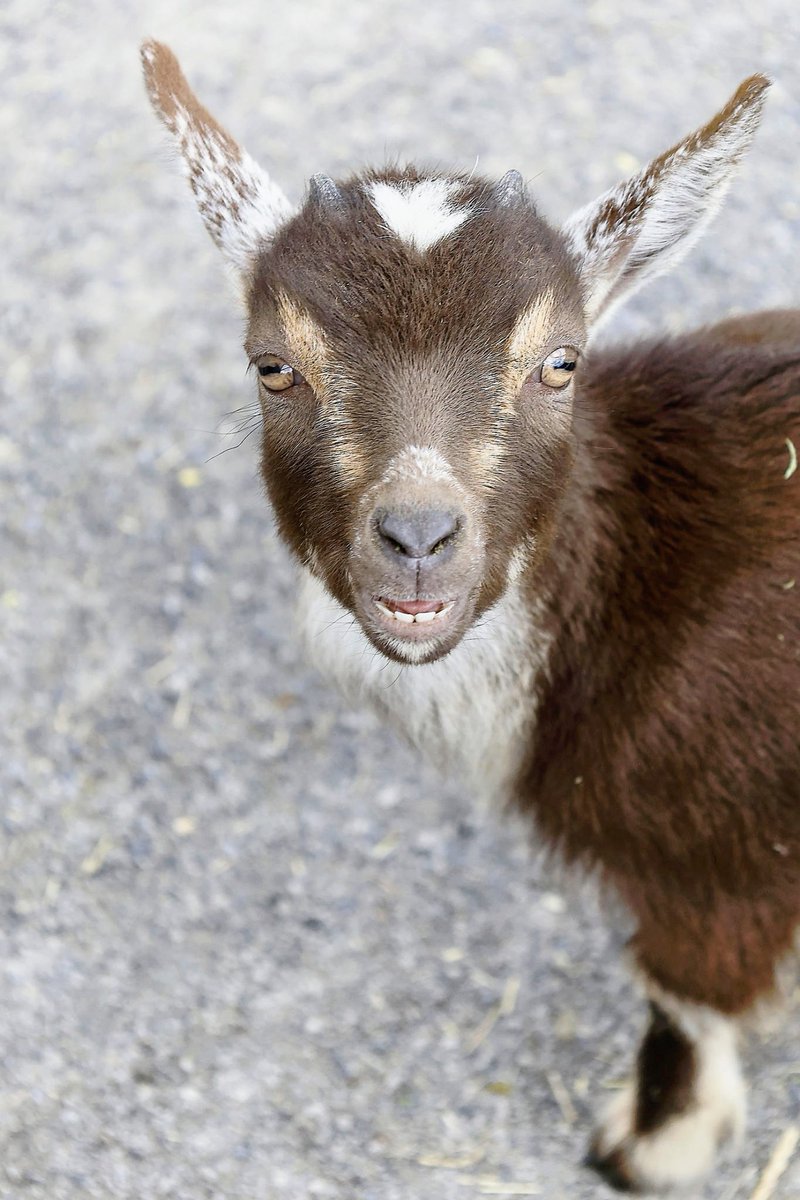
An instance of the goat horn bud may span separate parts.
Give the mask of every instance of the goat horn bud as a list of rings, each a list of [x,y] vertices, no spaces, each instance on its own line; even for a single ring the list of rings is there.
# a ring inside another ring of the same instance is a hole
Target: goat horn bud
[[[328,176],[324,174],[316,174],[311,177],[309,184],[309,202],[319,207],[335,210],[343,208],[344,199],[340,190],[334,181]]]
[[[501,206],[514,207],[527,203],[527,192],[523,178],[519,171],[511,169],[505,174],[496,186],[497,203]]]

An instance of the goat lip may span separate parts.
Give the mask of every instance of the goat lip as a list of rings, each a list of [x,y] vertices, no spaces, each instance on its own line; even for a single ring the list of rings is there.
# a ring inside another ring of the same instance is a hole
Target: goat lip
[[[434,640],[446,631],[450,632],[452,624],[452,615],[456,605],[456,599],[429,601],[400,601],[381,596],[372,596],[372,611],[382,632],[391,633],[393,637],[413,641]]]

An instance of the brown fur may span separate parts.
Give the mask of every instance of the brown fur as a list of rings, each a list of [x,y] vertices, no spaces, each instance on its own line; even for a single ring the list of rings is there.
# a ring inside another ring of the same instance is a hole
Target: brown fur
[[[775,963],[790,945],[800,911],[800,608],[797,588],[786,586],[800,574],[800,475],[786,480],[786,437],[800,443],[800,345],[733,348],[711,328],[674,343],[657,343],[595,358],[578,412],[576,468],[562,505],[560,532],[550,564],[556,646],[530,761],[519,783],[518,801],[569,860],[597,866],[626,900],[641,923],[634,944],[640,963],[660,985],[680,996],[735,1013],[771,987]]]

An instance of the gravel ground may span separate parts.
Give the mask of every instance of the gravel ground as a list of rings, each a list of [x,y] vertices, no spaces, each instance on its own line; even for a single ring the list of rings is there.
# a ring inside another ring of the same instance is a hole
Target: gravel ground
[[[491,0],[255,4],[5,1],[0,19],[0,119],[3,141],[0,475],[0,641],[4,873],[0,885],[0,1196],[25,1200],[173,1198],[177,1200],[462,1200],[488,1193],[580,1199],[606,1194],[578,1165],[595,1102],[623,1075],[643,1013],[615,946],[588,900],[562,896],[535,868],[521,830],[427,773],[366,715],[346,712],[301,660],[291,636],[293,580],[256,480],[255,437],[230,454],[224,415],[247,400],[240,323],[215,252],[193,211],[142,93],[136,45],[148,33],[171,42],[203,97],[297,197],[308,175],[404,155],[493,172],[519,167],[557,218],[709,116],[747,72],[764,68],[778,80],[762,132],[717,226],[676,277],[653,286],[619,317],[609,336],[684,325],[747,307],[797,303],[796,261],[800,243],[800,20],[790,0],[745,6],[668,0],[652,9],[618,0]],[[800,1109],[797,1006],[780,1029],[753,1037],[747,1055],[754,1086],[748,1146],[703,1194],[715,1200],[749,1198],[778,1140]],[[800,1167],[792,1165],[774,1189],[774,1200],[800,1196]]]

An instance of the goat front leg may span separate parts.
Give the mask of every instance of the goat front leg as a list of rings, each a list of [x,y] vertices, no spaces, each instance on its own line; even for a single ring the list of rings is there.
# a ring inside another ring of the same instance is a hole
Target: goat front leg
[[[734,896],[723,880],[702,879],[702,890],[692,893],[685,879],[653,876],[622,880],[620,890],[639,924],[630,946],[646,982],[651,1006],[651,1021],[638,1054],[634,1079],[615,1099],[599,1124],[589,1156],[591,1164],[621,1190],[655,1192],[689,1187],[708,1173],[723,1145],[738,1138],[744,1128],[746,1092],[737,1047],[738,1021],[752,1011],[759,1000],[774,994],[777,966],[793,945],[800,909],[797,878],[788,871],[780,878],[773,868],[771,887],[753,884],[749,896]]]
[[[598,1127],[587,1160],[610,1184],[624,1191],[659,1192],[688,1186],[709,1172],[722,1146],[739,1138],[744,1128],[746,1091],[739,1060],[735,1020],[713,1009],[682,1001],[659,990],[651,994],[649,1026],[639,1049],[634,1077],[612,1100]]]

